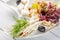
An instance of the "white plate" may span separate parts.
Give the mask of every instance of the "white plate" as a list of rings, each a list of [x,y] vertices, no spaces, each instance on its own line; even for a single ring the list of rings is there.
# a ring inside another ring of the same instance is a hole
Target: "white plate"
[[[14,8],[5,4],[0,2],[0,13],[3,13],[1,14],[0,15],[0,19],[1,17],[0,22],[0,28],[3,28],[5,30],[4,28],[10,25],[11,24],[15,23],[14,19],[13,21],[13,16],[19,17],[17,15],[17,13],[19,13],[16,8]],[[32,36],[25,38],[21,38],[24,40],[29,40],[31,39],[34,40],[31,38],[35,38],[43,36],[46,34],[48,33],[46,33],[42,34],[37,33],[35,33],[39,35]],[[14,2],[16,1],[12,2],[14,1],[10,1],[6,3],[10,4],[8,5],[16,6],[16,4]],[[20,40],[20,38],[16,39],[19,40]],[[44,39],[47,40],[49,39]],[[51,32],[47,32],[49,33]],[[43,38],[41,39],[43,40]],[[36,40],[38,40],[37,38]],[[37,30],[37,32],[38,32],[38,31]]]

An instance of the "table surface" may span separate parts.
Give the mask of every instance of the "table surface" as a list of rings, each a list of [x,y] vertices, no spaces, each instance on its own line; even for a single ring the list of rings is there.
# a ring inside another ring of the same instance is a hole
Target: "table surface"
[[[23,39],[20,40],[60,40],[60,25],[56,27],[57,28],[52,29],[45,34],[46,35],[39,36],[35,38]],[[0,0],[0,19],[1,17],[0,21],[0,27],[4,27],[3,26],[1,26],[5,24],[1,24],[1,23],[6,21],[5,19],[5,21],[1,19],[5,18],[3,17],[5,14],[6,13],[12,12],[12,10],[11,9],[4,6],[4,2],[3,4]],[[0,30],[0,40],[13,40],[11,37],[7,36],[7,34]],[[19,40],[21,39],[16,39]],[[4,18],[1,18],[2,17]]]

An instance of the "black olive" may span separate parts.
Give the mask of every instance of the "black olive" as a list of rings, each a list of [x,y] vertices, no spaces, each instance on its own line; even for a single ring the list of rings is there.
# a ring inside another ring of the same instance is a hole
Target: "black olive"
[[[16,4],[17,2],[17,5],[20,5],[18,4],[22,1],[21,0],[17,0]]]
[[[43,26],[39,26],[38,29],[40,32],[45,32],[45,27]]]

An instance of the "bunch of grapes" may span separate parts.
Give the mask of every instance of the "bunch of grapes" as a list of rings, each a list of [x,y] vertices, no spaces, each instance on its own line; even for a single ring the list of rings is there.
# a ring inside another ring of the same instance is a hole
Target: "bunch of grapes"
[[[56,5],[55,5],[51,3],[47,4],[46,8],[43,8],[39,13],[39,21],[44,21],[42,20],[51,21],[53,23],[57,23],[59,21],[60,15],[60,8],[56,8]]]

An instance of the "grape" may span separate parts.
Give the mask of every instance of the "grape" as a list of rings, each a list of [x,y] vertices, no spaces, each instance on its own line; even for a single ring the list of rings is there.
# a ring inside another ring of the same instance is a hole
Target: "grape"
[[[60,20],[58,19],[51,19],[50,20],[52,23],[56,23]]]
[[[56,11],[60,14],[60,9],[59,7]]]
[[[45,16],[41,16],[40,21],[41,21],[45,20]]]
[[[57,19],[59,19],[59,15],[60,16],[56,11],[52,14],[56,14],[53,16]]]
[[[46,15],[46,21],[49,21],[50,17],[49,15]]]
[[[56,10],[57,14],[59,17],[60,19],[60,8]]]
[[[55,11],[52,9],[48,9],[47,12],[51,14],[52,13]]]

